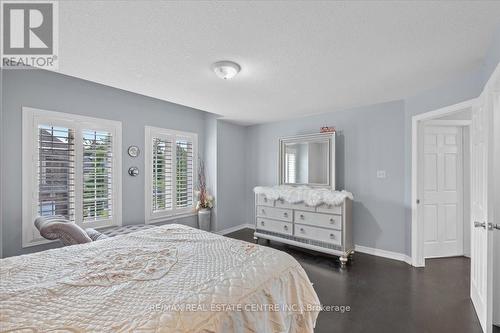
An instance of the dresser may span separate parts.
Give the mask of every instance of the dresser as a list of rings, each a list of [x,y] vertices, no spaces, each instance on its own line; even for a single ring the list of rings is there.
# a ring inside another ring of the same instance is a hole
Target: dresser
[[[322,204],[315,207],[309,206],[304,203],[290,203],[280,199],[272,200],[263,194],[255,194],[255,229],[254,238],[257,243],[259,238],[275,241],[338,256],[343,268],[354,253],[354,248],[351,216],[352,200],[346,197],[340,205],[330,205]]]

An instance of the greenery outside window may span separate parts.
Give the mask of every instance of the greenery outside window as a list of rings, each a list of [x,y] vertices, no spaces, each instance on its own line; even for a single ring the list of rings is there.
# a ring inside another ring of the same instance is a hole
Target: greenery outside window
[[[145,149],[146,171],[146,222],[150,223],[168,219],[169,217],[194,213],[194,182],[196,171],[195,157],[197,152],[197,134],[153,127],[146,127]]]

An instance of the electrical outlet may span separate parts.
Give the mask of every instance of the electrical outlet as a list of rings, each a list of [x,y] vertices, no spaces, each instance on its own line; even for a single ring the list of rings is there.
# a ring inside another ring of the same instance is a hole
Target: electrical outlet
[[[377,170],[377,178],[382,178],[380,179],[386,178],[386,171],[384,170]]]

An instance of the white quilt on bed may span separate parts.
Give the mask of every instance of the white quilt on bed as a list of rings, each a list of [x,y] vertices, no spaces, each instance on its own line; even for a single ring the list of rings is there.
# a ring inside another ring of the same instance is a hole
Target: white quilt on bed
[[[62,332],[296,332],[312,332],[318,314],[319,300],[304,270],[290,255],[280,251],[173,224],[85,244],[72,246],[0,260],[0,331],[41,332],[53,331]]]

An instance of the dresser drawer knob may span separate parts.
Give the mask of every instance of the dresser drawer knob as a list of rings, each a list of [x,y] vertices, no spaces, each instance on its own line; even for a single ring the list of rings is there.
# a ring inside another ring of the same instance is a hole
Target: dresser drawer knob
[[[283,215],[285,216],[283,217],[288,217],[288,213],[286,212],[285,211]]]
[[[306,217],[302,214],[300,214],[300,218],[303,219]]]
[[[264,198],[264,202],[268,203],[266,202],[268,201],[267,198]]]
[[[265,213],[265,209],[263,209],[261,210],[264,215]]]
[[[333,223],[336,221],[332,218],[331,217],[329,221],[331,222],[329,223]]]
[[[261,225],[264,226],[265,225],[264,221],[261,221]]]
[[[306,231],[302,228],[300,228],[300,231],[303,233]]]
[[[286,225],[284,225],[284,230],[288,230],[288,226]]]
[[[333,239],[335,239],[335,235],[334,234],[330,234],[330,238]]]

